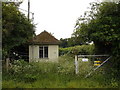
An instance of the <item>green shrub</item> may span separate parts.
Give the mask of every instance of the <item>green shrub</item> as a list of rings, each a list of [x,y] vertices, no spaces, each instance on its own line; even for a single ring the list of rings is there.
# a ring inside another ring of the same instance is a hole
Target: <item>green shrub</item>
[[[29,69],[30,71],[33,67],[33,65],[28,63],[29,62],[27,62],[23,60],[14,60],[14,62],[12,62],[12,66],[10,70],[8,71],[11,72],[14,74],[21,74],[29,72]]]

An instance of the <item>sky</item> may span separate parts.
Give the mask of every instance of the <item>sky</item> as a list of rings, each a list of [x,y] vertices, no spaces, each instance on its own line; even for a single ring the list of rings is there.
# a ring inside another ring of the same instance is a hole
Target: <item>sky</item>
[[[45,30],[52,34],[58,39],[63,38],[63,39],[68,38],[70,38],[72,33],[73,33],[74,28],[76,21],[80,16],[81,15],[85,14],[84,13],[90,5],[88,4],[91,2],[95,2],[100,0],[30,0],[30,12],[34,13],[34,23],[37,24],[35,29],[36,31],[36,35],[37,35],[43,31]],[[28,3],[27,5],[28,0],[23,0],[23,2],[20,6],[21,9],[28,10],[28,5],[27,7]],[[24,13],[27,15],[27,12],[21,11]],[[32,15],[33,14],[30,14],[30,18]]]

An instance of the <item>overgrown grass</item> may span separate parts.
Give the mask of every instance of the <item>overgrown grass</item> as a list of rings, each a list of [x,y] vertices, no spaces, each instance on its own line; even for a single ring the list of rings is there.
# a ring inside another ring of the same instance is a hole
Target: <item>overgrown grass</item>
[[[80,62],[80,73],[77,75],[75,75],[74,70],[74,58],[69,56],[64,55],[59,58],[59,63],[47,62],[33,63],[29,63],[22,61],[18,61],[14,62],[12,66],[9,70],[9,72],[6,72],[4,69],[3,72],[3,84],[2,82],[3,88],[114,88],[119,87],[119,82],[117,82],[114,78],[110,79],[106,78],[103,72],[102,73],[102,69],[100,69],[91,75],[90,77],[86,78],[85,77],[86,74],[93,68],[89,62]]]

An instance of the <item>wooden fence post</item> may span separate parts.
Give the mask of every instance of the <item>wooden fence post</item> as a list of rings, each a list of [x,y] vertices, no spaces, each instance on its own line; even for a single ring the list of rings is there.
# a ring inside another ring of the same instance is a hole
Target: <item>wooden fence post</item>
[[[9,63],[9,58],[6,58],[6,70],[8,73]]]
[[[79,73],[78,62],[78,57],[79,56],[75,55],[75,74],[78,74]]]

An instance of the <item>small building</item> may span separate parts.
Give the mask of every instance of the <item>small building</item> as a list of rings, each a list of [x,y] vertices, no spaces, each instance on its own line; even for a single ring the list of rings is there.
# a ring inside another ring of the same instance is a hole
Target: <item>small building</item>
[[[29,62],[33,62],[44,61],[58,61],[59,51],[59,40],[56,39],[56,38],[46,31],[41,32],[39,35],[38,35],[33,38],[34,39],[30,41],[29,50]]]

